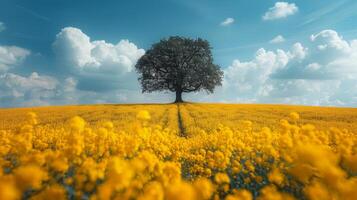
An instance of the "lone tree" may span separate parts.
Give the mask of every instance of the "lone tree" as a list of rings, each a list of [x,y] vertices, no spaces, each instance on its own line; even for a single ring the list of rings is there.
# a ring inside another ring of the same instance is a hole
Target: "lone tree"
[[[163,39],[159,42],[152,45],[152,46],[138,61],[135,67],[137,72],[139,73],[139,80],[141,84],[143,93],[145,92],[162,91],[167,90],[172,92],[176,92],[176,98],[175,102],[183,102],[182,97],[182,93],[194,92],[204,90],[212,94],[216,85],[221,85],[223,74],[219,66],[213,63],[211,48],[207,41],[200,38],[196,39],[192,39],[175,36],[167,39]]]

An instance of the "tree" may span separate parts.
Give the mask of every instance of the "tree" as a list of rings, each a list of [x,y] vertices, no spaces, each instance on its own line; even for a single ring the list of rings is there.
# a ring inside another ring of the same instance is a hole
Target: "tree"
[[[175,102],[183,102],[182,97],[182,93],[195,92],[203,90],[207,91],[209,93],[213,93],[215,86],[221,85],[223,73],[218,65],[214,64],[210,46],[208,41],[199,38],[197,39],[192,39],[176,36],[163,39],[153,45],[138,61],[135,67],[139,75],[138,79],[141,84],[143,93],[145,92],[162,91],[166,90],[177,93]]]

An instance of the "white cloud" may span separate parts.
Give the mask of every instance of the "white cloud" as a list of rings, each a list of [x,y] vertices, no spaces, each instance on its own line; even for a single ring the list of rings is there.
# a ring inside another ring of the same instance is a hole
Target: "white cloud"
[[[303,47],[301,43],[295,43],[292,47],[292,49],[290,55],[291,57],[296,58],[299,60],[301,60],[305,58],[308,52],[308,48]]]
[[[277,36],[271,40],[270,39],[269,43],[274,44],[281,43],[285,42],[285,38],[281,35],[279,35]]]
[[[138,87],[137,78],[134,69],[137,60],[146,52],[142,49],[138,48],[135,44],[130,42],[127,40],[122,40],[116,44],[109,43],[103,40],[91,41],[90,37],[77,28],[67,27],[57,34],[56,39],[53,44],[53,48],[57,58],[60,63],[60,66],[65,66],[75,75],[78,82],[77,86],[82,90],[97,91],[104,91],[122,89],[128,87]]]
[[[316,71],[320,69],[321,67],[321,65],[317,63],[311,63],[307,65],[306,69],[310,71]]]
[[[269,9],[263,16],[263,20],[274,20],[278,19],[285,18],[296,13],[298,11],[298,7],[294,4],[296,3],[280,2],[276,2],[274,6],[270,8]]]
[[[6,28],[5,24],[2,22],[0,22],[0,32],[4,31]]]
[[[311,41],[315,43],[319,50],[323,51],[327,51],[328,49],[332,50],[333,49],[342,53],[344,52],[349,53],[352,49],[351,50],[352,43],[351,45],[346,41],[344,40],[342,36],[338,35],[338,33],[336,31],[332,30],[324,30],[319,33],[310,37]]]
[[[27,77],[11,73],[7,73],[0,75],[0,91],[1,89],[0,98],[2,106],[24,106],[45,105],[50,103],[55,95],[55,91],[59,84],[59,83],[55,78],[48,76],[42,76],[35,72]]]
[[[132,71],[136,61],[146,52],[142,49],[138,49],[136,45],[126,40],[122,40],[116,44],[107,43],[105,40],[91,41],[89,36],[88,36],[79,29],[72,27],[65,27],[61,32],[56,35],[56,39],[53,45],[54,50],[59,60],[63,60],[65,65],[72,67],[80,73],[89,74],[95,74],[99,73],[106,74],[124,74]]]
[[[292,48],[292,50],[286,52],[279,49],[275,51],[268,51],[262,48],[257,51],[254,59],[250,61],[246,62],[242,62],[238,60],[234,60],[231,66],[225,69],[224,84],[225,87],[228,87],[227,90],[236,90],[238,95],[244,94],[248,96],[252,95],[252,91],[259,91],[260,87],[265,84],[272,74],[280,69],[284,68],[287,64],[293,60],[297,61],[301,59],[302,51],[307,50],[300,43],[296,43]],[[296,51],[297,47],[301,47],[300,51]],[[254,98],[252,96],[248,98]]]
[[[228,26],[234,23],[235,19],[234,21],[234,18],[227,18],[219,24],[222,26]]]
[[[280,50],[272,51],[268,51],[264,49],[259,49],[252,60],[245,62],[234,60],[231,65],[225,71],[223,90],[220,97],[226,100],[236,101],[238,95],[240,101],[248,101],[255,102],[307,104],[312,105],[332,105],[357,106],[357,91],[355,90],[357,86],[357,40],[347,41],[335,31],[331,30],[325,30],[310,37],[311,41],[304,46],[300,43],[294,44],[289,51]]]
[[[13,66],[18,64],[22,62],[29,54],[30,56],[30,51],[23,48],[18,47],[14,46],[1,46],[0,44],[0,73],[3,72],[7,71],[10,66]]]

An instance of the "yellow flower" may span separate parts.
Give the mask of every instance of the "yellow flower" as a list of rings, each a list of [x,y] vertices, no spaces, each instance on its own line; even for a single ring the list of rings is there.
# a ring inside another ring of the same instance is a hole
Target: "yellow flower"
[[[21,194],[16,187],[16,186],[12,177],[1,177],[0,175],[0,199],[3,200],[19,200],[21,196]]]
[[[113,192],[113,187],[109,184],[107,183],[105,183],[98,186],[97,194],[98,200],[110,200]]]
[[[14,173],[17,186],[23,191],[27,189],[40,189],[44,180],[47,180],[47,173],[39,167],[34,165],[30,165],[26,166],[20,166],[20,167],[16,169]]]
[[[298,180],[304,183],[308,183],[308,182],[312,176],[316,173],[316,169],[309,165],[301,163],[297,163],[299,164],[294,164],[294,166],[293,167],[289,169],[289,173],[295,177]]]
[[[200,200],[206,200],[210,199],[214,191],[214,188],[212,184],[208,179],[204,178],[199,178],[194,181],[193,185],[195,189],[197,194],[197,198]]]
[[[247,191],[249,190],[241,189],[243,190],[235,190],[233,194],[229,195],[228,194],[226,198],[224,199],[226,200],[253,200],[253,196],[252,196],[251,192]]]
[[[51,166],[55,171],[60,172],[62,173],[67,171],[69,167],[68,163],[66,158],[62,157],[64,158],[58,158],[54,160],[54,161],[50,163]]]
[[[293,199],[290,193],[284,193],[280,188],[288,188],[284,191],[301,191],[306,199],[339,199],[354,200],[357,195],[357,155],[357,136],[354,110],[325,108],[317,112],[318,108],[257,105],[249,105],[249,113],[245,106],[235,105],[204,105],[188,104],[180,104],[181,128],[178,123],[178,105],[97,106],[33,108],[31,110],[40,111],[42,124],[38,124],[38,116],[34,113],[26,114],[29,109],[0,110],[0,200],[33,199],[88,199],[92,200],[131,199],[175,199],[219,200],[225,197],[228,200],[252,200],[252,194],[258,194],[257,200],[286,200]],[[307,118],[297,123],[301,119],[297,112],[289,113],[292,109],[304,113]],[[67,118],[76,115],[85,116],[89,125],[80,117]],[[279,122],[280,116],[289,116]],[[235,189],[239,187],[247,190]]]
[[[114,127],[113,123],[111,121],[107,121],[103,123],[102,126],[109,131],[112,131]]]
[[[343,164],[354,173],[356,174],[357,172],[357,154],[353,155],[344,155]]]
[[[230,182],[229,176],[225,173],[218,173],[214,176],[216,177],[214,178],[216,183],[219,184],[231,183]]]
[[[160,183],[155,181],[151,181],[153,182],[149,182],[145,187],[143,191],[143,194],[139,196],[138,200],[163,200],[164,198],[164,192],[162,187]]]
[[[128,187],[132,178],[134,174],[127,162],[117,157],[112,157],[109,162],[108,165],[107,169],[107,173],[108,181],[107,179],[108,184],[112,185],[114,189],[119,190]]]
[[[260,190],[261,194],[257,199],[258,200],[294,200],[293,196],[290,195],[286,193],[279,192],[274,185],[270,185],[265,187],[264,188]]]
[[[142,110],[138,112],[136,118],[139,120],[146,121],[151,119],[150,113],[146,110]]]
[[[39,122],[37,122],[37,117],[36,113],[32,112],[28,112],[26,115],[27,119],[27,123],[30,125],[35,125]]]
[[[268,175],[268,178],[270,182],[275,183],[278,185],[281,185],[282,184],[284,180],[284,175],[278,170],[280,169],[275,168],[277,169],[272,170]]]
[[[66,200],[67,198],[66,190],[62,187],[58,185],[54,185],[47,187],[47,188],[38,194],[32,197],[31,200],[46,200],[50,199],[61,200]]]
[[[324,187],[322,183],[315,181],[310,185],[306,186],[303,191],[304,193],[308,198],[308,199],[313,200],[328,199],[332,199],[330,194],[328,188]]]
[[[295,122],[300,119],[300,117],[298,113],[296,112],[292,112],[289,114],[289,118],[294,122]]]
[[[78,116],[74,116],[76,117],[71,118],[69,122],[70,128],[75,132],[82,132],[84,130],[85,124],[85,120]]]
[[[165,178],[164,182],[170,182],[179,181],[181,177],[181,169],[179,165],[179,164],[172,162],[165,162],[162,167],[162,173],[164,180]]]
[[[177,182],[173,184],[171,184],[169,185],[165,192],[165,199],[176,200],[194,200],[196,199],[196,195],[194,190],[192,186],[188,183],[184,182]]]

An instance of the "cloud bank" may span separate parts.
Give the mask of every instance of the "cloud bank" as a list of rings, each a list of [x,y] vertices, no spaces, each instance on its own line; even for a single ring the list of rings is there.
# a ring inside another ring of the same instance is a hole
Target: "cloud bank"
[[[279,49],[272,51],[266,50],[262,48],[257,51],[255,56],[252,60],[243,62],[237,59],[225,70],[225,74],[224,85],[222,94],[228,94],[229,91],[235,94],[230,97],[225,97],[226,101],[233,101],[279,103],[306,104],[313,105],[328,105],[357,106],[357,40],[347,41],[334,30],[325,30],[310,36],[310,42],[304,46],[300,43],[295,43],[290,50],[286,51]]]
[[[1,89],[0,99],[2,103],[2,106],[11,106],[15,105],[22,106],[47,105],[53,100],[56,94],[56,90],[59,85],[58,81],[54,78],[49,76],[41,76],[35,72],[27,77],[11,73],[7,73],[0,75],[0,91]]]

